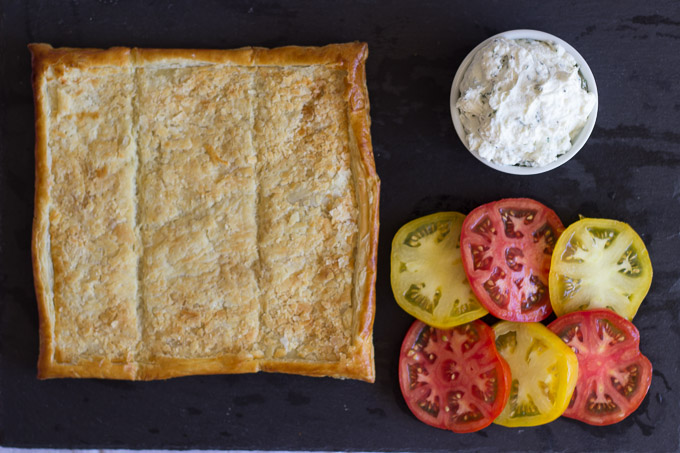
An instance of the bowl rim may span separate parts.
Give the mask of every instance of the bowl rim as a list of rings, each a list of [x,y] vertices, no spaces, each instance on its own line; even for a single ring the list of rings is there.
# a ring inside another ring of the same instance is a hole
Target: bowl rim
[[[596,121],[599,99],[596,82],[593,73],[586,61],[575,48],[565,41],[549,33],[530,29],[515,29],[496,34],[484,40],[469,52],[458,68],[453,80],[450,95],[450,109],[454,127],[459,138],[467,150],[478,160],[491,168],[505,173],[519,175],[531,175],[543,173],[561,166],[572,158],[582,149],[592,132]],[[510,165],[503,165],[491,162],[481,157],[477,152],[470,150],[467,141],[465,131],[460,120],[460,116],[456,104],[460,96],[459,87],[464,75],[477,52],[489,42],[500,37],[511,39],[529,39],[554,42],[560,45],[575,58],[582,76],[586,82],[588,91],[595,94],[595,104],[587,119],[586,123],[574,140],[571,148],[556,160],[544,166],[536,167],[526,167]]]

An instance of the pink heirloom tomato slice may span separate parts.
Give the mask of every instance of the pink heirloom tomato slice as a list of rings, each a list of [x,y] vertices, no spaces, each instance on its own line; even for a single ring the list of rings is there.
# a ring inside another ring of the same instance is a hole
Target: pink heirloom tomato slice
[[[405,336],[401,349],[399,364],[399,378],[401,390],[408,407],[419,420],[431,426],[460,433],[477,431],[489,425],[502,411],[507,401],[511,382],[510,369],[496,349],[494,331],[480,319],[448,329],[438,329],[416,320]]]
[[[569,405],[563,415],[593,425],[608,425],[621,421],[637,409],[647,393],[651,382],[652,366],[650,362],[639,350],[639,331],[632,323],[608,309],[597,309],[587,311],[573,312],[560,317],[551,323],[548,328],[565,342],[576,354],[579,364],[579,377]]]

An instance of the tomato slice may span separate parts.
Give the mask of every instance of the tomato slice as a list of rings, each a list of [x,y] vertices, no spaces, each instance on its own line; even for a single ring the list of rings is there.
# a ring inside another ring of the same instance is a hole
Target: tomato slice
[[[541,425],[552,421],[561,415],[568,406],[577,381],[578,373],[578,362],[575,353],[563,343],[561,339],[540,323],[520,323],[501,321],[492,327],[496,334],[496,345],[501,356],[506,359],[511,369],[512,381],[508,403],[494,423],[509,427]]]
[[[613,220],[584,218],[569,226],[556,243],[551,265],[549,291],[553,308],[558,316],[575,311],[597,308],[608,308],[631,321],[650,287],[652,278],[652,265],[646,248],[642,240],[628,224]]]
[[[465,216],[457,212],[441,212],[413,220],[399,229],[392,242],[391,265],[391,283],[396,302],[409,314],[430,325],[441,328],[447,328],[462,324],[485,316],[488,312],[479,302],[471,289],[461,263],[460,242],[460,233]]]
[[[416,320],[409,330],[402,344],[399,363],[399,378],[401,390],[408,407],[418,419],[432,426],[460,433],[477,431],[489,425],[503,409],[508,398],[510,382],[510,372],[507,364],[500,356],[495,347],[493,330],[479,319],[447,330],[432,327]]]
[[[464,221],[461,236],[461,250],[464,269],[473,289],[479,300],[494,316],[505,320],[527,322],[544,320],[552,312],[548,288],[548,278],[551,257],[556,240],[564,229],[561,221],[553,211],[537,201],[529,199],[506,199],[483,205],[472,211]]]
[[[579,378],[568,408],[563,415],[593,425],[608,425],[621,421],[637,409],[647,393],[651,383],[652,367],[650,362],[639,350],[639,332],[631,322],[609,310],[602,309],[570,313],[552,322],[548,327],[576,352],[579,364]]]

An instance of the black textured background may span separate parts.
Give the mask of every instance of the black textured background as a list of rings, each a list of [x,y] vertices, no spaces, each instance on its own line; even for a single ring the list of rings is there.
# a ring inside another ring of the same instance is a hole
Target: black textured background
[[[679,321],[680,185],[680,3],[676,1],[410,1],[219,2],[215,1],[41,1],[1,0],[0,9],[0,444],[4,446],[349,450],[576,451],[678,451],[680,447]],[[37,318],[30,260],[30,233],[33,204],[33,113],[28,42],[42,41],[58,46],[136,46],[228,48],[244,46],[314,45],[363,39],[369,43],[368,75],[376,165],[382,181],[380,250],[375,331],[377,378],[376,384],[273,374],[179,378],[163,382],[138,383],[90,380],[36,380]],[[389,250],[391,238],[401,224],[419,215],[445,209],[466,212],[486,201],[515,196],[533,197],[553,207],[567,225],[582,215],[626,220],[641,234],[649,249],[655,271],[652,288],[634,320],[642,334],[641,348],[656,368],[648,396],[635,414],[615,426],[596,428],[563,418],[543,427],[515,429],[492,426],[476,434],[459,435],[430,428],[414,419],[401,399],[396,374],[399,344],[412,320],[395,305],[389,285]],[[539,176],[509,176],[488,169],[467,153],[455,134],[448,110],[449,89],[455,70],[468,51],[491,34],[515,28],[532,28],[555,34],[573,45],[589,63],[599,85],[599,116],[591,139],[577,157],[562,167]]]

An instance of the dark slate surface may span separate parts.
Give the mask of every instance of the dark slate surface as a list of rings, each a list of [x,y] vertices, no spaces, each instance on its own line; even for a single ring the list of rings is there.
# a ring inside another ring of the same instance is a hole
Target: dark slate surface
[[[261,2],[72,0],[68,2],[4,0],[0,5],[0,443],[5,446],[86,447],[353,450],[571,451],[596,450],[637,451],[679,451],[679,334],[680,174],[680,7],[677,1],[519,1]],[[375,384],[272,374],[180,378],[164,382],[138,383],[88,380],[36,380],[37,318],[30,260],[30,234],[33,200],[33,111],[27,43],[40,40],[58,46],[132,46],[229,48],[247,45],[275,46],[287,44],[317,45],[363,39],[371,45],[368,69],[376,163],[383,184],[375,333],[377,380]],[[510,429],[494,426],[476,434],[460,435],[433,429],[414,420],[401,398],[395,373],[399,344],[412,320],[395,305],[388,281],[390,239],[404,221],[442,209],[466,212],[484,202],[515,196],[533,197],[553,207],[567,225],[582,215],[620,219],[629,222],[647,242],[655,269],[653,285],[635,320],[642,334],[642,350],[656,367],[649,393],[638,412],[618,425],[598,429],[565,418],[538,428]],[[600,109],[594,133],[582,152],[566,166],[543,175],[522,177],[500,174],[482,165],[467,153],[453,131],[448,108],[449,86],[458,64],[478,42],[499,31],[529,27],[558,35],[578,49],[593,69],[600,92]]]

